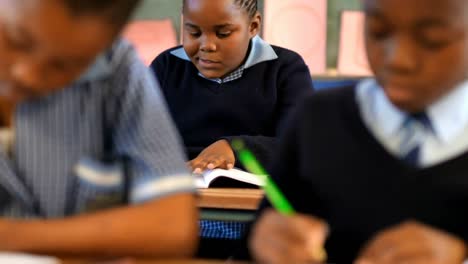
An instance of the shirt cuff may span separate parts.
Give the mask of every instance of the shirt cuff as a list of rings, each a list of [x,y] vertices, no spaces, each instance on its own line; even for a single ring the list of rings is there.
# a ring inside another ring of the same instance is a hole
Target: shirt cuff
[[[130,193],[130,203],[140,203],[157,198],[167,196],[172,194],[188,192],[191,193],[196,193],[195,181],[193,176],[189,174],[184,173],[184,174],[173,175],[147,181],[140,182],[136,184]]]

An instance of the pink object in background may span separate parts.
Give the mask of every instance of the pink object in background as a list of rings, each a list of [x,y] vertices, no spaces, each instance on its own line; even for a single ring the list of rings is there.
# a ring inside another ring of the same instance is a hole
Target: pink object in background
[[[271,44],[276,45],[296,51],[303,57],[312,74],[323,74],[326,70],[326,36],[327,0],[265,0],[264,11],[265,20],[264,25],[264,39]]]
[[[365,48],[364,33],[364,25],[365,17],[363,12],[359,11],[344,11],[342,14],[341,23],[340,46],[338,56],[338,72],[340,75],[369,76],[373,75],[370,69]]]
[[[177,45],[176,32],[170,19],[166,19],[164,20],[144,20],[131,22],[125,29],[123,33],[124,38],[128,39],[135,47],[146,65],[149,65],[156,56],[167,49]]]

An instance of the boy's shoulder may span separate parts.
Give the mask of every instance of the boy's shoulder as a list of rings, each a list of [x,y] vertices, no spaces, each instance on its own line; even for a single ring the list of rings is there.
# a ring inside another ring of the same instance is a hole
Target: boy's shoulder
[[[120,38],[113,43],[108,49],[101,53],[80,78],[75,82],[75,86],[82,87],[80,86],[86,87],[90,85],[93,87],[107,87],[114,92],[119,93],[126,90],[130,90],[134,87],[141,86],[143,83],[147,85],[152,85],[152,80],[149,79],[150,74],[147,67],[143,62],[134,47],[129,42],[124,39]]]
[[[321,113],[328,113],[336,111],[340,111],[345,108],[348,109],[355,108],[356,100],[356,85],[347,85],[342,87],[332,88],[320,90],[308,94],[304,97],[301,108],[308,112]]]
[[[147,79],[149,72],[147,65],[146,66],[135,48],[131,43],[124,39],[120,38],[107,50],[104,54],[107,58],[110,70],[111,70],[111,79],[119,81],[124,81],[128,82],[133,80],[138,81],[138,80]]]
[[[103,81],[103,80],[108,81],[115,77],[117,72],[121,70],[122,65],[130,64],[131,58],[132,49],[131,45],[127,42],[123,40],[117,40],[107,49],[101,52],[88,67],[74,82],[73,84],[79,86],[83,84],[95,83]]]
[[[288,61],[299,60],[297,59],[303,60],[302,56],[298,53],[290,49],[270,44],[277,56],[280,61]]]
[[[310,100],[328,102],[332,102],[349,99],[350,98],[354,98],[355,96],[356,85],[344,85],[344,86],[332,88],[318,90],[313,93],[309,94],[307,99]]]
[[[183,46],[181,45],[180,45],[173,47],[169,48],[159,54],[165,56],[173,55],[172,52],[178,50],[183,49]]]
[[[78,83],[88,82],[94,83],[103,80],[110,80],[117,77],[120,77],[133,69],[145,67],[134,47],[129,42],[121,38],[115,41],[110,47],[99,54],[94,61],[88,68],[76,81]]]
[[[124,39],[120,38],[114,42],[110,49],[108,49],[105,53],[113,70],[117,70],[118,68],[123,66],[126,68],[131,67],[135,67],[135,64],[138,64],[144,66],[144,64],[135,48],[131,43]]]
[[[186,54],[184,49],[182,45],[178,45],[178,46],[173,47],[166,50],[162,52],[158,55],[156,57],[151,64],[152,65],[159,64],[163,64],[165,65],[171,63],[182,62],[186,62],[184,61],[190,62],[190,60]]]
[[[270,45],[278,56],[301,56],[298,53],[290,49],[283,47],[271,44]]]
[[[293,127],[301,136],[309,137],[314,133],[322,133],[322,135],[331,136],[330,131],[345,131],[356,128],[359,123],[360,117],[359,108],[355,99],[355,86],[344,86],[342,87],[316,91],[305,96],[291,114],[285,126],[286,127]]]
[[[286,69],[297,69],[298,67],[303,68],[307,68],[304,58],[297,52],[290,49],[270,44],[269,45],[271,50],[275,55],[275,59],[270,60],[266,61],[267,64],[276,68],[278,67],[282,69],[281,72],[290,72]]]

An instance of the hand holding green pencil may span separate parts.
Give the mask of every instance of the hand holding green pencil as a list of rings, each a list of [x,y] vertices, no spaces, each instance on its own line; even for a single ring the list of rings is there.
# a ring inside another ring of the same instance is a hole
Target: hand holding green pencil
[[[261,177],[264,182],[263,188],[265,193],[265,195],[275,209],[282,215],[291,216],[295,214],[295,212],[292,206],[279,189],[275,183],[260,164],[259,164],[254,156],[250,151],[245,148],[244,143],[240,140],[234,140],[231,144],[233,148],[237,153],[240,161],[248,171]],[[320,246],[320,247],[311,249],[310,252],[314,259],[322,262],[326,260],[327,256],[326,252],[324,248]]]

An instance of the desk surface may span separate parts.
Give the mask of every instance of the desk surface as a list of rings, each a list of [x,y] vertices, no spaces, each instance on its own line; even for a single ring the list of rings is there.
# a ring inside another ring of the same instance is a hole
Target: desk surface
[[[247,189],[225,188],[207,188],[205,189],[198,189],[199,197],[198,203],[198,207],[202,208],[223,209],[248,210],[256,210],[260,201],[263,197],[263,190],[259,189]]]

